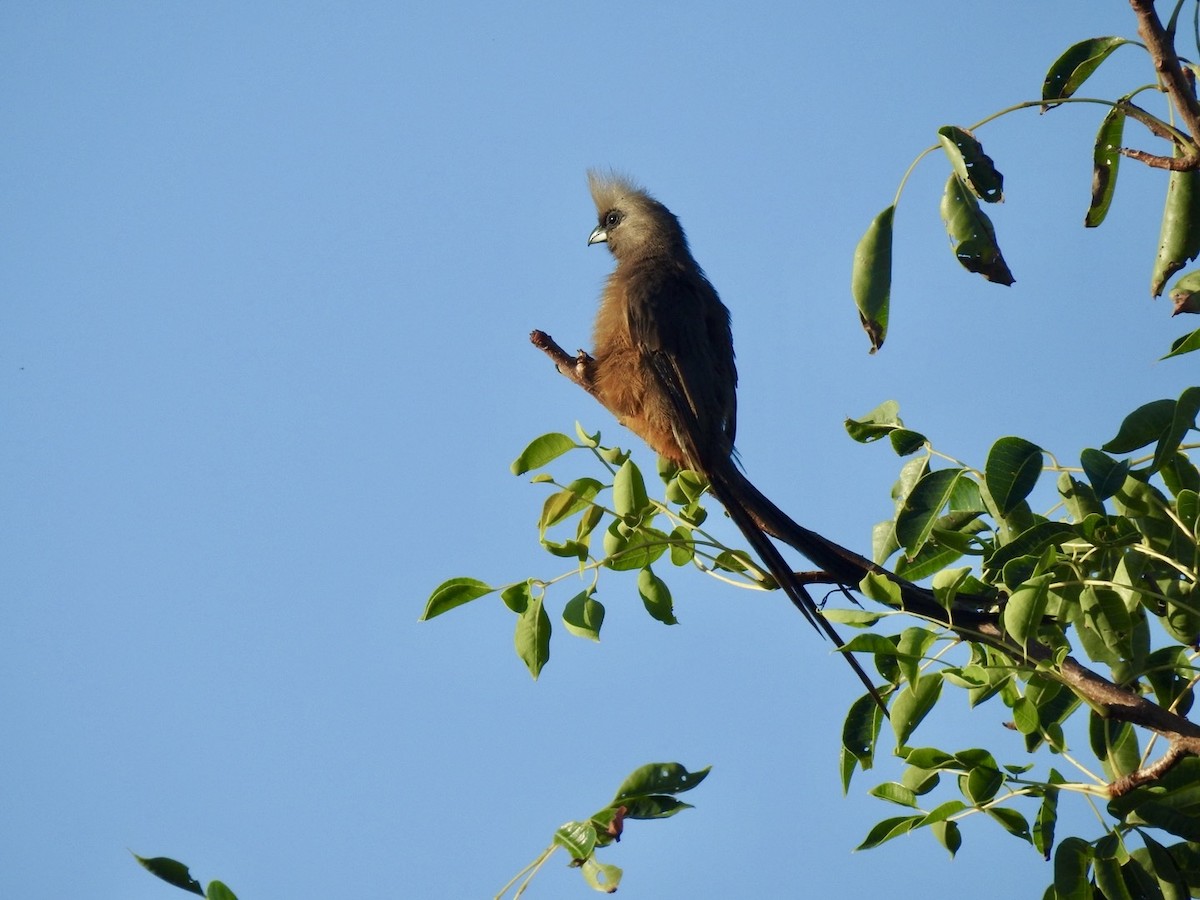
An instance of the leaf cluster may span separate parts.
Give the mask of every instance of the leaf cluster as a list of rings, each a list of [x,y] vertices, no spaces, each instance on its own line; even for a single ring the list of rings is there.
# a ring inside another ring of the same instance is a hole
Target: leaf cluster
[[[860,633],[844,649],[869,656],[890,690],[890,722],[902,775],[870,792],[909,811],[876,824],[862,844],[864,850],[926,825],[953,856],[962,842],[959,821],[981,814],[1055,862],[1055,896],[1089,896],[1094,887],[1107,896],[1187,896],[1200,870],[1200,793],[1175,772],[1197,772],[1200,762],[1190,758],[1150,785],[1119,795],[1111,785],[1144,773],[1156,739],[1074,689],[1060,668],[1070,655],[1107,667],[1116,685],[1181,717],[1191,709],[1198,673],[1195,648],[1200,634],[1200,474],[1189,455],[1198,445],[1185,443],[1200,410],[1200,388],[1192,387],[1175,399],[1149,402],[1128,415],[1109,442],[1081,452],[1079,466],[1064,466],[1042,448],[1020,437],[1003,437],[993,444],[982,467],[973,468],[936,452],[924,436],[904,425],[893,402],[845,424],[851,437],[862,443],[886,440],[905,461],[893,490],[894,516],[874,528],[874,557],[909,578],[931,577],[934,595],[947,611],[946,620],[911,626],[894,634]],[[1029,755],[1041,751],[1075,765],[1082,779],[1071,783],[1052,765],[1043,779],[1029,777],[1032,762],[1002,763],[987,749],[950,750],[909,746],[914,732],[948,689],[962,689],[971,708],[997,698]],[[853,704],[843,727],[842,778],[847,789],[854,771],[874,766],[883,717],[868,695]],[[1054,848],[1058,801],[1064,791],[1110,800],[1101,820],[1106,834],[1093,842],[1070,836]],[[991,607],[997,624],[991,636],[953,628],[953,610],[966,596]],[[870,577],[863,591],[888,605],[898,605],[891,582]],[[834,616],[865,628],[888,617]],[[1041,493],[1050,493],[1051,509],[1036,513],[1030,502]],[[1080,739],[1096,761],[1090,767],[1081,763]],[[1155,830],[1184,842],[1159,845]],[[1119,881],[1131,892],[1110,894]],[[1054,475],[1053,491],[1042,479]]]
[[[440,584],[429,597],[421,619],[428,620],[481,597],[496,594],[517,618],[514,636],[516,652],[535,679],[549,659],[552,622],[546,607],[547,590],[562,581],[582,581],[584,586],[565,601],[559,618],[569,634],[598,642],[606,611],[599,597],[598,581],[601,570],[636,573],[636,591],[648,615],[664,625],[677,625],[672,590],[653,568],[662,561],[678,567],[689,566],[747,587],[774,587],[772,580],[757,568],[745,551],[728,549],[701,527],[708,516],[702,501],[707,485],[703,477],[660,460],[657,474],[663,486],[663,500],[650,497],[641,470],[621,448],[601,446],[599,433],[588,434],[578,424],[576,439],[560,433],[545,434],[532,441],[511,465],[513,473],[520,476],[544,467],[570,452],[586,454],[599,467],[602,478],[580,477],[563,483],[541,471],[531,481],[554,489],[544,500],[537,525],[539,542],[551,556],[574,561],[574,568],[545,579],[532,577],[499,586],[469,577],[454,577]]]
[[[1160,167],[1171,164],[1160,157],[1122,147],[1127,119],[1133,119],[1156,137],[1169,141],[1178,167],[1169,171],[1158,245],[1151,272],[1151,294],[1159,297],[1169,279],[1200,253],[1200,146],[1195,137],[1133,103],[1133,98],[1144,91],[1166,91],[1161,82],[1140,86],[1113,100],[1074,96],[1094,72],[1121,46],[1147,47],[1116,35],[1083,40],[1071,46],[1052,64],[1045,77],[1040,100],[1018,103],[968,128],[948,124],[937,130],[937,143],[923,151],[911,165],[899,187],[895,200],[872,220],[855,251],[850,288],[873,354],[882,346],[888,330],[892,281],[893,242],[896,208],[909,174],[922,158],[941,149],[950,169],[939,207],[954,256],[962,267],[996,284],[1011,285],[1015,280],[1000,248],[995,227],[981,204],[1003,203],[1003,176],[976,136],[975,130],[1017,110],[1039,108],[1044,112],[1066,103],[1092,103],[1109,107],[1096,134],[1092,156],[1092,189],[1084,220],[1085,227],[1097,227],[1105,220],[1113,201],[1122,154]],[[1175,313],[1200,312],[1200,269],[1182,275],[1170,291]],[[1176,339],[1165,357],[1181,355],[1200,348],[1200,329]],[[1151,55],[1151,65],[1183,67],[1193,80],[1198,67],[1180,60],[1160,60]]]

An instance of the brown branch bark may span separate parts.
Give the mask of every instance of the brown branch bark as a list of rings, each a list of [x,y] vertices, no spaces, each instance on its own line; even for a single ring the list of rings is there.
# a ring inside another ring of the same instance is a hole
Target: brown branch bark
[[[1200,756],[1200,740],[1193,738],[1180,738],[1173,740],[1165,754],[1157,761],[1125,776],[1112,783],[1109,787],[1110,796],[1116,798],[1128,793],[1138,787],[1155,781],[1161,778],[1176,765],[1188,756]]]
[[[1193,81],[1189,77],[1174,48],[1173,36],[1168,34],[1154,8],[1154,0],[1129,0],[1138,21],[1138,32],[1146,46],[1164,89],[1192,139],[1180,149],[1184,151],[1179,157],[1167,157],[1136,151],[1121,150],[1125,155],[1155,167],[1176,170],[1192,170],[1200,168],[1200,150],[1195,143],[1200,131],[1200,104],[1197,100]]]

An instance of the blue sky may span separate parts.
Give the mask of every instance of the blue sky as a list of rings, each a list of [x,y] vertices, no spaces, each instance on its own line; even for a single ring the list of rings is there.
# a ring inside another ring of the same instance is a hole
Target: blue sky
[[[991,823],[970,821],[956,862],[925,834],[850,853],[889,806],[864,794],[888,769],[857,780],[844,800],[837,779],[838,733],[857,682],[781,597],[733,592],[691,571],[669,571],[681,626],[667,629],[645,617],[630,577],[601,581],[608,617],[599,646],[557,633],[544,675],[534,684],[512,652],[512,615],[493,597],[424,625],[416,620],[432,587],[457,574],[499,583],[562,571],[535,543],[543,490],[507,470],[530,437],[583,424],[626,446],[635,442],[526,343],[529,330],[542,327],[569,349],[584,345],[609,254],[585,243],[594,221],[583,172],[610,165],[639,178],[683,219],[698,258],[732,310],[741,371],[739,446],[748,474],[805,524],[865,550],[872,524],[887,515],[898,461],[882,448],[851,444],[840,423],[889,399],[942,449],[979,465],[994,438],[1018,433],[1069,459],[1111,437],[1125,412],[1194,381],[1191,359],[1154,362],[1186,327],[1146,293],[1165,178],[1126,163],[1108,223],[1083,230],[1098,106],[1016,114],[979,132],[1006,178],[1007,203],[991,213],[1017,284],[988,286],[954,264],[936,211],[947,166],[933,157],[916,170],[898,210],[892,328],[885,350],[871,358],[847,292],[853,245],[941,124],[967,125],[1010,103],[1037,98],[1048,63],[1078,38],[1134,31],[1127,4],[1021,2],[970,4],[523,4],[7,4],[0,14],[0,166],[6,223],[0,249],[0,387],[4,604],[0,609],[0,677],[6,762],[0,781],[0,895],[170,897],[174,891],[138,869],[126,851],[183,858],[203,881],[221,877],[245,900],[272,897],[489,897],[546,844],[557,824],[600,808],[629,769],[657,759],[715,768],[689,799],[699,807],[664,823],[633,823],[605,860],[626,868],[622,897],[940,896],[968,883],[976,899],[1039,896],[1052,868]],[[918,734],[931,744],[1012,746],[998,705],[968,713],[957,697]],[[1112,97],[1152,77],[1129,47],[1098,74],[1092,94]],[[578,876],[556,860],[528,897],[588,896]]]

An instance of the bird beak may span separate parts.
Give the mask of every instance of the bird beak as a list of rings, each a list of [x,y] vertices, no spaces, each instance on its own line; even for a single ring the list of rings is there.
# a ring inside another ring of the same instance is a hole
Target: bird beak
[[[588,240],[588,244],[589,246],[593,244],[607,242],[607,232],[603,225],[598,225],[591,233]]]

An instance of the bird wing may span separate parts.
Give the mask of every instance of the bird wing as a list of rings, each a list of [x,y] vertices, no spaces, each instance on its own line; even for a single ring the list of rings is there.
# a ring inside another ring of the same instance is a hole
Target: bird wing
[[[704,472],[731,454],[736,430],[736,370],[728,314],[707,279],[693,270],[653,265],[627,281],[629,330],[633,343],[644,356],[662,394],[671,405],[678,425],[675,437],[694,467]]]

